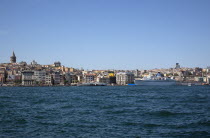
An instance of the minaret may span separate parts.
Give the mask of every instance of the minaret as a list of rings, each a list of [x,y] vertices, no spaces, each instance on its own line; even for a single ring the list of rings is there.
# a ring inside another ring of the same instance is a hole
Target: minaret
[[[13,54],[10,58],[10,62],[12,63],[16,63],[16,57],[14,52],[13,50]]]

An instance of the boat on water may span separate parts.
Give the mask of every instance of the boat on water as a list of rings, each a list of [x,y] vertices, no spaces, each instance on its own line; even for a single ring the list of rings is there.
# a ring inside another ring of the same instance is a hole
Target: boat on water
[[[105,83],[83,83],[81,84],[77,85],[79,86],[107,86],[107,84]]]
[[[162,86],[167,85],[165,86],[170,85],[176,85],[176,80],[166,77],[165,77],[159,72],[154,76],[152,76],[150,75],[141,79],[137,79],[133,82],[137,85],[160,85]]]

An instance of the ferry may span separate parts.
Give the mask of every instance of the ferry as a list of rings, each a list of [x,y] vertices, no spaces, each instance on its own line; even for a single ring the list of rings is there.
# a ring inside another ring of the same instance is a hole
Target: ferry
[[[145,77],[141,79],[137,79],[133,82],[137,85],[159,85],[163,86],[167,85],[165,86],[170,85],[176,85],[176,80],[166,77],[162,77],[164,76],[159,72],[155,75],[157,76],[153,76],[149,75],[148,77]]]

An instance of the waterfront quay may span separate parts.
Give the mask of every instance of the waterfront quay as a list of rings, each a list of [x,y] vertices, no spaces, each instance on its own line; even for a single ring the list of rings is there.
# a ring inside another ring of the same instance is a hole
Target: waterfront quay
[[[114,85],[114,86],[134,84],[135,80],[139,80],[144,78],[156,76],[158,73],[162,77],[169,78],[174,80],[180,85],[194,84],[197,85],[209,85],[210,79],[210,67],[203,68],[197,67],[193,68],[181,67],[177,62],[174,67],[167,69],[162,69],[140,70],[137,69],[133,70],[90,70],[78,69],[71,67],[66,67],[60,63],[62,62],[57,61],[49,65],[43,65],[39,64],[34,60],[29,64],[23,61],[19,62],[16,61],[16,56],[14,52],[13,52],[9,63],[0,63],[0,86],[75,86],[79,86],[87,84],[96,84]]]

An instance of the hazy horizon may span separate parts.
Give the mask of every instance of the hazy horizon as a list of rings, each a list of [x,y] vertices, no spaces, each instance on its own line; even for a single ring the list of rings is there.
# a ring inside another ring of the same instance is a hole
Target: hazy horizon
[[[14,49],[17,58],[17,62],[24,61],[28,63],[34,60],[41,64],[52,64],[56,61],[60,61],[65,66],[77,68],[92,69],[144,69],[167,68],[171,68],[175,67],[175,63],[180,63],[181,67],[201,67],[205,68],[210,65],[207,61],[210,56],[210,0],[173,0],[175,1],[161,0],[158,1],[154,0],[98,0],[73,0],[69,1],[65,0],[61,1],[55,0],[28,0],[14,1],[2,0],[0,3],[0,63],[8,63]]]

